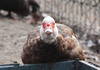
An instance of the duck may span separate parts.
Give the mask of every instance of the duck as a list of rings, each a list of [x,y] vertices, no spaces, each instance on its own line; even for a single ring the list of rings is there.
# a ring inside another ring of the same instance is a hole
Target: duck
[[[41,25],[39,26],[34,27],[33,32],[30,32],[27,37],[27,41],[25,43],[23,47],[23,49],[21,57],[23,63],[26,64],[33,64],[46,63],[61,62],[59,61],[75,60],[75,59],[84,60],[85,58],[84,53],[82,47],[81,48],[80,44],[73,31],[69,26],[62,24],[60,24],[56,23],[54,19],[52,19],[54,18],[50,16],[46,16],[41,23]]]

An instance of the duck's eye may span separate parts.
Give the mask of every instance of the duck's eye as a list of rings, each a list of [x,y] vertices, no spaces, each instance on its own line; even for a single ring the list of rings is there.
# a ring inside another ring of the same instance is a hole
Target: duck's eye
[[[46,28],[46,23],[44,23],[42,24],[43,28]]]
[[[51,24],[53,28],[55,27],[55,23],[53,23]]]

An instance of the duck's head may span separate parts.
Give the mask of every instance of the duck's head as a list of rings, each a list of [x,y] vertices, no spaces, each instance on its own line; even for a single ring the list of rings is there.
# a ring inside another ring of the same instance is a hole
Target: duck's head
[[[40,34],[41,40],[42,40],[46,43],[51,43],[55,41],[58,35],[58,31],[55,21],[52,17],[48,16],[47,16],[43,19],[40,30]]]

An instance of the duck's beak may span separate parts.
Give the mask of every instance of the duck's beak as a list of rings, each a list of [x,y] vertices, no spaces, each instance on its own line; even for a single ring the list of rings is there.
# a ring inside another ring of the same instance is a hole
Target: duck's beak
[[[51,29],[47,29],[46,31],[45,29],[45,33],[48,35],[51,35],[52,34],[52,30]]]

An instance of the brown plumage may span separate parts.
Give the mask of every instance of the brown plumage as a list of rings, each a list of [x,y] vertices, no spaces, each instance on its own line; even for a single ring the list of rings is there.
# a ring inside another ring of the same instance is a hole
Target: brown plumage
[[[84,55],[83,51],[74,35],[73,31],[72,30],[72,29],[65,25],[61,24],[57,24],[58,32],[59,33],[57,37],[56,36],[56,40],[51,43],[47,43],[42,40],[39,33],[39,28],[41,27],[38,27],[34,28],[34,32],[30,33],[28,36],[27,41],[24,46],[22,56],[22,60],[24,64],[28,64],[39,63],[44,63],[55,62],[68,60],[77,59],[84,59]]]

